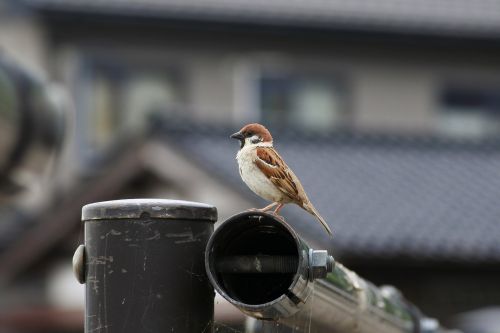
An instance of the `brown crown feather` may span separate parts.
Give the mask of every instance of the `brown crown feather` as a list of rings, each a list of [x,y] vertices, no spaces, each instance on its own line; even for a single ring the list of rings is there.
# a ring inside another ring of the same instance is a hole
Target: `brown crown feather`
[[[252,123],[245,126],[240,130],[240,133],[246,136],[250,134],[254,135],[254,134],[258,135],[262,138],[263,142],[272,142],[273,140],[272,136],[267,128],[260,124],[256,123]]]

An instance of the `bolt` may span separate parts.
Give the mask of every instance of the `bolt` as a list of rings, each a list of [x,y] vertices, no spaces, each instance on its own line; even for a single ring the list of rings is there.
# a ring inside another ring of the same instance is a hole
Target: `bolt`
[[[85,246],[81,244],[80,244],[75,251],[74,255],[72,260],[73,272],[77,280],[80,284],[84,284],[85,282]]]

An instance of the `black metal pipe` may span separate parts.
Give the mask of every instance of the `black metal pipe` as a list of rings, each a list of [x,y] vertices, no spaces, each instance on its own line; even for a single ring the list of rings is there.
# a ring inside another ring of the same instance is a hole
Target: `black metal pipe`
[[[288,225],[271,214],[256,211],[240,213],[230,218],[218,228],[208,242],[205,258],[207,273],[216,290],[225,298],[246,314],[261,319],[274,319],[290,316],[297,312],[312,292],[312,286],[309,282],[311,275],[309,263],[310,249]],[[277,263],[279,267],[270,268],[273,263]],[[230,262],[234,264],[233,270],[228,267]]]
[[[213,320],[213,307],[214,291],[208,280],[204,267],[203,254],[208,240],[213,231],[213,224],[217,217],[215,206],[183,201],[148,199],[131,199],[95,203],[82,207],[82,219],[85,223],[85,246],[75,253],[75,269],[78,277],[86,282],[85,332],[125,333],[148,332],[211,332]]]
[[[309,254],[322,251],[311,250],[308,246],[282,218],[267,213],[248,211],[231,217],[219,226],[208,242],[205,257],[205,263],[208,276],[214,287],[221,295],[247,315],[259,319],[278,321],[283,325],[291,326],[294,332],[309,331],[326,332],[367,332],[404,333],[427,332],[421,327],[425,319],[412,304],[408,303],[394,287],[379,288],[338,263],[333,268],[330,261],[321,260],[322,256],[313,256]],[[429,332],[438,332],[439,324],[436,329]],[[305,319],[308,324],[302,325]]]

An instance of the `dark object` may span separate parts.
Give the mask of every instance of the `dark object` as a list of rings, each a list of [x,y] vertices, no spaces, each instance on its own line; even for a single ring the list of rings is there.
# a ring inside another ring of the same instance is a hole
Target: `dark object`
[[[338,263],[333,264],[333,259],[326,251],[310,249],[307,245],[284,220],[272,214],[251,211],[238,214],[230,218],[218,227],[208,242],[205,258],[207,273],[216,290],[226,299],[246,314],[258,319],[274,320],[297,331],[310,331],[311,327],[317,332],[391,332],[395,333],[432,332],[442,332],[438,322],[432,319],[423,317],[416,307],[406,301],[398,290],[393,287],[378,288]],[[301,318],[307,318],[308,326],[297,325]]]
[[[149,199],[131,199],[96,203],[84,206],[82,210],[82,219],[85,223],[85,267],[86,299],[85,332],[127,333],[146,332],[211,332],[213,320],[213,301],[214,293],[204,270],[203,254],[207,241],[213,231],[213,224],[217,217],[216,208],[208,205],[184,201]]]
[[[37,178],[49,164],[51,158],[61,150],[67,123],[69,110],[68,105],[64,105],[62,90],[53,85],[48,84],[29,71],[20,66],[0,51],[0,202],[15,195],[30,185],[30,181]]]
[[[228,273],[237,274],[245,274],[252,273],[256,274],[279,273],[287,274],[288,273],[294,273],[297,271],[298,259],[296,256],[282,256],[260,255],[242,255],[240,256],[230,256],[224,257],[217,261],[215,269],[216,268],[217,273],[222,274]]]
[[[243,212],[232,217],[219,227],[209,241],[206,253],[205,262],[210,280],[220,294],[247,314],[262,319],[276,319],[290,316],[299,311],[301,306],[308,298],[312,292],[312,286],[310,282],[317,278],[324,278],[333,268],[333,259],[326,251],[310,249],[286,223],[275,216],[267,213],[256,212]]]

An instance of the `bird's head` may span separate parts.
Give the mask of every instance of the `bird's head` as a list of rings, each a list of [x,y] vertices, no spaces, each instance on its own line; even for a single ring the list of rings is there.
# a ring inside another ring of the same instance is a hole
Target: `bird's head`
[[[273,139],[269,131],[262,125],[257,123],[253,123],[245,126],[239,131],[231,135],[230,137],[236,139],[240,140],[240,149],[247,145],[256,145],[260,143],[268,143],[272,144]]]

